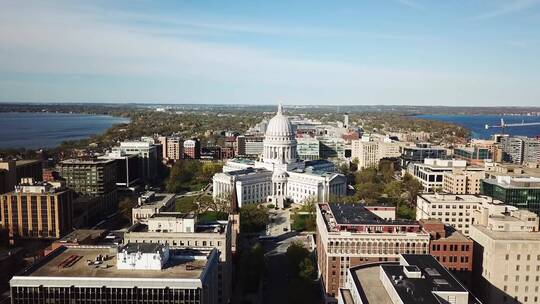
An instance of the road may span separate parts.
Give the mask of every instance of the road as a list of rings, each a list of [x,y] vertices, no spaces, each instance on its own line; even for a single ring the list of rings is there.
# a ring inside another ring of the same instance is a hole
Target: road
[[[288,232],[272,240],[264,241],[263,244],[267,265],[267,270],[264,278],[263,279],[263,304],[288,303],[287,295],[288,285],[287,261],[285,255],[288,247],[295,242],[301,242],[305,244],[306,248],[309,248],[309,240],[307,236],[303,235],[299,235],[295,232]]]
[[[291,227],[290,226],[290,213],[288,210],[284,210],[278,209],[279,210],[271,209],[269,211],[270,223],[267,227],[266,234],[272,236],[277,236],[281,235],[286,232],[290,231]]]

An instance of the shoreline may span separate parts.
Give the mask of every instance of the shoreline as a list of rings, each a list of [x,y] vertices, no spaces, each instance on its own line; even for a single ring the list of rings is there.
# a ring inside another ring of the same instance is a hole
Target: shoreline
[[[46,144],[34,147],[16,145],[12,146],[0,146],[0,151],[36,151],[40,150],[49,151],[59,150],[63,145],[68,144],[72,145],[91,140],[93,138],[98,138],[121,126],[127,127],[131,122],[131,115],[128,116],[115,113],[106,114],[102,113],[76,112],[50,111],[0,111],[0,115],[5,114],[24,114],[38,115],[41,114],[45,116],[51,115],[72,116],[70,115],[81,117],[82,119],[90,121],[95,118],[100,119],[110,119],[112,120],[109,126],[104,129],[92,134],[84,134],[80,137],[78,137],[75,130],[71,131],[73,128],[51,131],[54,133],[47,133],[48,135],[52,134],[50,141],[50,145]],[[94,131],[98,125],[89,125],[84,130],[78,132],[86,133]],[[59,118],[50,116],[51,121],[54,121]],[[16,139],[7,138],[6,141],[16,141]],[[71,132],[65,135],[67,136],[60,136],[64,132]],[[56,136],[54,134],[55,131],[60,134]],[[70,138],[70,136],[77,137],[79,138]],[[75,121],[72,123],[76,124],[78,122]],[[41,134],[37,134],[38,138]],[[31,142],[30,138],[27,142]],[[119,119],[122,121],[115,121]],[[43,118],[46,120],[49,118]]]

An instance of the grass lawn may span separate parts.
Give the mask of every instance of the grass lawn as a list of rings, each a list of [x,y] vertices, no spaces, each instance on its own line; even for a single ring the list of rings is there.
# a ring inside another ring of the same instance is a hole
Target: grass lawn
[[[184,213],[188,213],[193,211],[197,211],[198,207],[196,203],[195,202],[196,196],[184,196],[186,197],[181,197],[176,199],[176,211],[179,212]]]

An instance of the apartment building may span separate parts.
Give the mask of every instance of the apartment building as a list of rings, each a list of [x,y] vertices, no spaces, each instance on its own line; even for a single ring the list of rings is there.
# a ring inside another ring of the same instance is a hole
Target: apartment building
[[[172,136],[173,137],[165,136],[160,136],[158,139],[162,146],[162,158],[166,160],[170,160],[175,161],[183,158],[183,141],[180,137]]]
[[[418,222],[406,220],[386,220],[359,204],[317,204],[317,258],[323,286],[329,301],[338,297],[339,288],[345,287],[347,283],[347,270],[351,267],[377,262],[398,262],[401,253],[418,254],[427,254],[429,250],[430,235],[422,230]]]
[[[355,140],[351,141],[351,158],[358,161],[358,168],[361,169],[370,167],[374,167],[378,166],[380,158],[379,157],[379,142],[375,141],[368,137],[364,136],[359,140]]]
[[[65,188],[64,184],[60,182],[37,182],[30,178],[23,178],[20,184],[16,186],[14,191],[0,195],[0,215],[1,221],[0,226],[7,231],[9,238],[26,239],[57,239],[61,237],[72,230],[73,204],[72,199],[73,195],[71,190]]]
[[[197,139],[191,139],[184,141],[183,145],[184,153],[184,158],[187,159],[199,159],[200,157],[200,148],[201,150],[200,141]]]

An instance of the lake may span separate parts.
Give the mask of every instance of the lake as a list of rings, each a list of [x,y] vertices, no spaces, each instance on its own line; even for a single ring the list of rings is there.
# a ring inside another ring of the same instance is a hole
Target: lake
[[[494,134],[501,133],[501,128],[493,128],[485,129],[485,124],[494,125],[499,125],[502,117],[506,123],[536,122],[540,122],[540,117],[536,116],[514,115],[510,116],[492,115],[454,115],[432,114],[428,114],[424,115],[417,115],[415,117],[435,120],[449,122],[461,125],[465,127],[471,131],[471,136],[474,138],[489,139]],[[519,135],[531,137],[540,136],[540,125],[534,126],[510,127],[505,129],[505,133],[513,135]]]
[[[108,129],[115,124],[129,122],[129,119],[125,118],[102,115],[71,114],[57,113],[27,113],[9,112],[7,113],[0,113],[0,148],[28,148],[32,149],[43,148],[52,148],[67,140],[74,140],[83,139],[93,135],[103,133]]]

